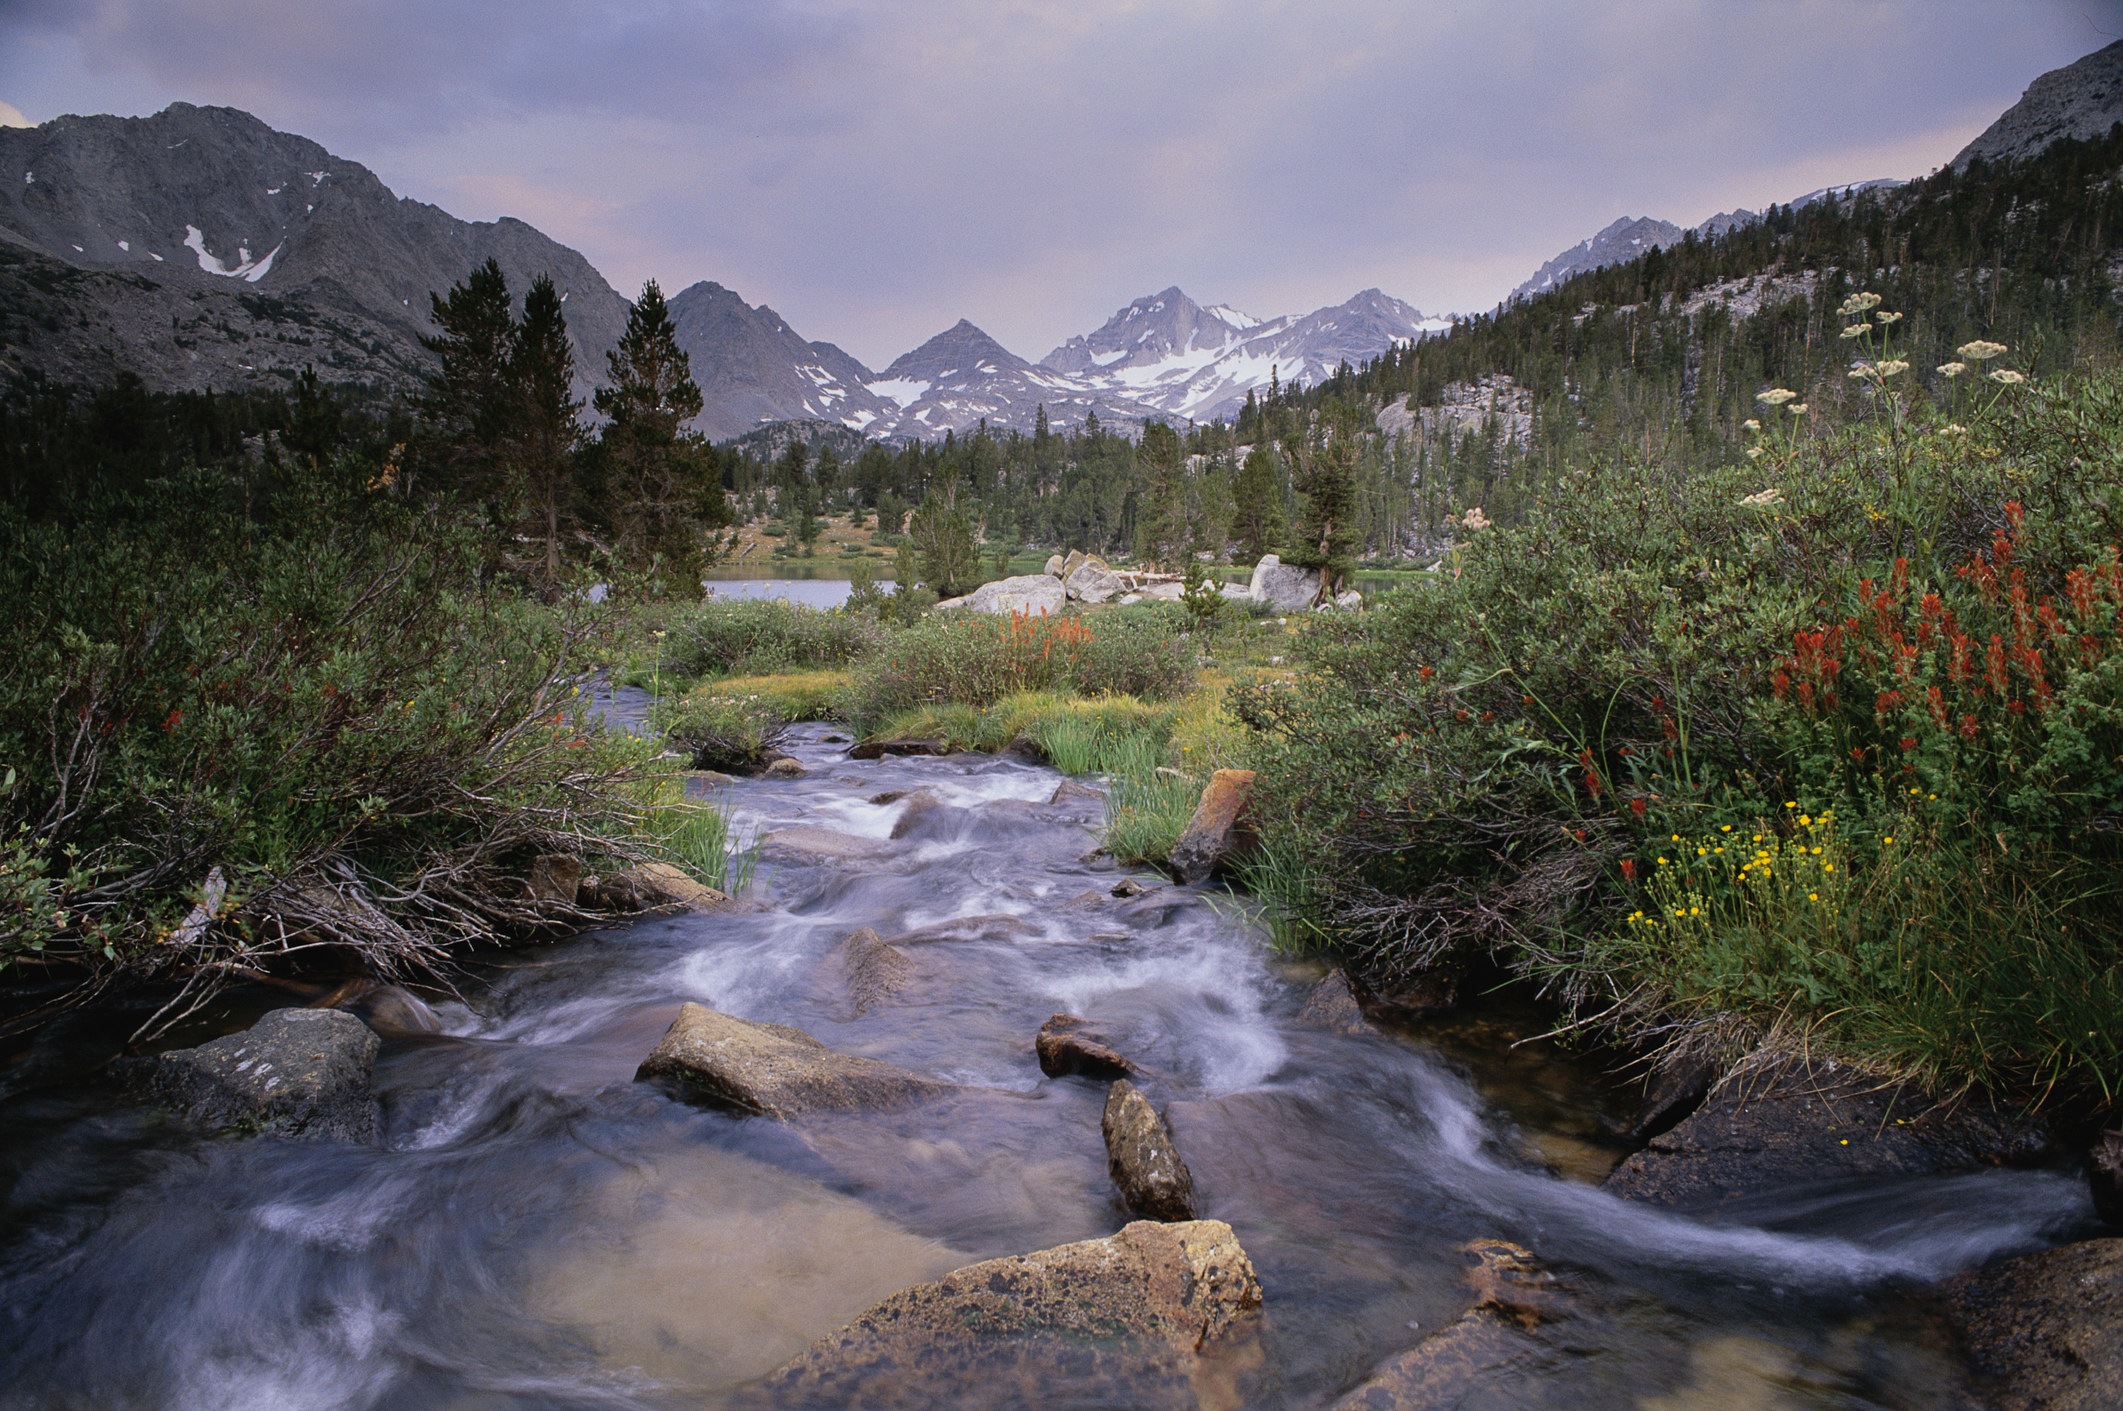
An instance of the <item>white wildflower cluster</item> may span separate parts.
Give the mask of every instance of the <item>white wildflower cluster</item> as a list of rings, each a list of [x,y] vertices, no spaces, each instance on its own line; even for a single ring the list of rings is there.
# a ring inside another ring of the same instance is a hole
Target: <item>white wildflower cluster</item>
[[[1760,421],[1756,419],[1750,418],[1742,422],[1742,429],[1749,432],[1758,432],[1762,429]]]
[[[1772,487],[1740,499],[1737,504],[1746,507],[1768,507],[1784,504],[1780,489]]]
[[[1948,379],[1956,378],[1968,370],[1966,363],[1959,361],[1952,361],[1938,366],[1937,371]]]
[[[1465,528],[1471,531],[1478,531],[1491,527],[1491,522],[1486,516],[1479,505],[1468,510],[1462,518],[1461,523]]]
[[[1876,308],[1883,302],[1882,296],[1868,291],[1850,295],[1839,308],[1840,315],[1846,317],[1863,315]]]
[[[1745,453],[1750,460],[1760,459],[1764,453],[1764,448],[1758,445],[1747,449]]]
[[[1778,387],[1757,394],[1757,401],[1772,407],[1786,404],[1796,399],[1797,394],[1789,389]]]
[[[1902,360],[1888,360],[1876,364],[1876,372],[1883,378],[1897,375],[1908,370],[1909,364]]]
[[[2017,371],[2009,369],[1997,369],[1988,374],[1990,380],[2006,386],[2019,385],[2025,381],[2024,375]]]
[[[1959,358],[1972,362],[1981,362],[1997,357],[2008,351],[2006,345],[1984,340],[1975,340],[1960,346],[1956,351]]]
[[[1809,410],[1808,404],[1801,402],[1796,402],[1788,406],[1788,411],[1795,415],[1805,415]]]
[[[1840,336],[1845,340],[1850,340],[1866,335],[1870,330],[1870,325],[1863,322],[1847,325],[1841,332]]]

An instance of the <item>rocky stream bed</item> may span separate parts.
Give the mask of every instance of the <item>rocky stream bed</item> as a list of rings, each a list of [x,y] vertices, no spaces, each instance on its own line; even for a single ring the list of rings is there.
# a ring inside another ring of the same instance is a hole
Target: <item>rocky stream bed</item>
[[[89,1083],[38,1084],[19,1066],[0,1101],[0,1406],[125,1408],[1036,1407],[1913,1407],[2094,1404],[2114,1349],[2042,1311],[2114,1301],[2117,1260],[2098,1242],[1955,1283],[1970,1270],[2101,1233],[2081,1175],[2034,1139],[1901,1111],[1829,1070],[1769,1077],[1774,1091],[1723,1093],[1645,1146],[1641,1088],[1536,1037],[1539,1015],[1505,995],[1439,1020],[1396,1022],[1317,967],[1277,961],[1242,897],[1129,873],[1095,852],[1100,797],[1040,766],[984,756],[855,760],[821,727],[792,746],[802,773],[726,785],[739,827],[765,836],[758,881],[738,902],[665,912],[483,962],[460,1000],[377,991],[348,1011],[241,1015],[178,1039],[191,1050]],[[2047,1357],[2050,1394],[1998,1378]]]

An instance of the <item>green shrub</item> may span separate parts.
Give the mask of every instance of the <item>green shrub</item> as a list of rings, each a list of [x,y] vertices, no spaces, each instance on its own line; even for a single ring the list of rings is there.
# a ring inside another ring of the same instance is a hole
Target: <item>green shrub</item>
[[[1092,622],[1090,636],[1074,666],[1071,683],[1085,695],[1125,695],[1151,701],[1169,700],[1185,694],[1194,684],[1197,654],[1193,640],[1180,635],[1192,623],[1188,612],[1176,603],[1145,604],[1100,613]]]
[[[694,769],[749,773],[765,765],[769,754],[787,737],[789,722],[777,702],[758,695],[734,696],[711,691],[698,692],[657,706],[655,722],[670,746],[688,754]]]
[[[893,712],[948,701],[985,709],[1013,694],[1059,690],[1160,700],[1183,694],[1194,680],[1192,644],[1174,638],[1161,615],[1108,612],[1093,620],[1075,616],[988,615],[955,609],[894,635],[879,653],[856,672],[850,707],[857,719],[877,720]]]
[[[1234,692],[1262,774],[1256,801],[1271,848],[1316,859],[1296,898],[1308,925],[1380,973],[1457,963],[1484,949],[1578,1002],[1655,1026],[1681,1014],[1801,1018],[1844,1047],[1942,1076],[2101,1088],[2116,1070],[2109,1026],[2093,1020],[2118,989],[2123,940],[2123,644],[2114,546],[2123,527],[2123,380],[2105,375],[2037,391],[2030,385],[1972,433],[1895,422],[1769,445],[1751,462],[1679,482],[1656,472],[1580,471],[1517,526],[1473,533],[1452,573],[1390,595],[1367,614],[1312,619],[1294,644],[1300,678]],[[1800,817],[1832,818],[1849,894],[1835,921],[1746,883],[1712,887],[1726,837],[1761,833],[1775,857],[1805,830]],[[1660,912],[1676,889],[1699,898],[1682,926]]]
[[[822,610],[780,599],[731,599],[706,601],[672,622],[663,649],[667,672],[697,679],[726,675],[757,675],[802,668],[843,666],[868,654],[880,639],[875,625],[861,615]]]
[[[558,920],[523,901],[522,872],[536,853],[627,856],[639,811],[630,791],[647,749],[590,721],[575,687],[591,622],[481,584],[482,545],[476,537],[325,470],[261,483],[246,502],[228,480],[202,474],[153,485],[138,500],[77,504],[66,522],[0,522],[0,626],[12,652],[0,675],[0,760],[18,776],[0,802],[0,838],[7,838],[1,903],[37,923],[0,938],[0,961],[60,963],[91,987],[120,973],[181,982],[173,1013],[200,1001],[234,966],[271,967],[291,953],[333,944],[387,975],[436,963],[445,945],[527,933]],[[179,926],[209,892],[196,926]]]

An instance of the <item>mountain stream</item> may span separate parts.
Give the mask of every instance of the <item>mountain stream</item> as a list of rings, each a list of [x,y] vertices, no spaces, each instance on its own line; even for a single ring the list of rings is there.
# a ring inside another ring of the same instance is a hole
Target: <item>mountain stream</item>
[[[1193,1173],[1203,1214],[1232,1225],[1265,1287],[1260,1364],[1243,1385],[1250,1405],[1322,1407],[1468,1308],[1466,1242],[1493,1236],[1524,1244],[1575,1293],[1581,1313],[1542,1332],[1534,1359],[1500,1371],[1471,1404],[1597,1407],[1928,1407],[1970,1404],[1962,1370],[1913,1289],[1998,1253],[2047,1245],[2091,1220],[2081,1186],[2055,1173],[2001,1171],[1815,1192],[1715,1225],[1619,1201],[1596,1186],[1623,1151],[1606,1135],[1630,1105],[1620,1083],[1533,1033],[1539,1019],[1498,998],[1459,1018],[1398,1032],[1326,1033],[1298,1019],[1317,970],[1278,961],[1242,897],[1165,885],[1125,900],[1110,893],[1128,873],[1092,853],[1098,801],[1052,804],[1054,771],[987,756],[852,762],[814,726],[792,748],[810,772],[798,781],[738,781],[726,796],[746,832],[804,824],[885,841],[907,804],[866,802],[880,792],[931,788],[947,803],[860,866],[764,863],[743,908],[652,917],[482,962],[460,1001],[435,999],[435,1031],[388,1039],[376,1064],[380,1145],[203,1138],[148,1109],[72,1088],[29,1093],[0,1107],[0,1407],[379,1408],[714,1407],[889,1293],[975,1261],[1114,1233],[1128,1218],[1108,1177],[1099,1124],[1104,1084],[1042,1077],[1030,1040],[1052,1013],[1084,1015],[1141,1066]],[[685,1001],[806,1030],[829,1046],[1004,1095],[788,1124],[729,1115],[683,1101],[633,1074]],[[912,987],[859,1015],[819,962],[847,933],[867,925],[914,958]]]

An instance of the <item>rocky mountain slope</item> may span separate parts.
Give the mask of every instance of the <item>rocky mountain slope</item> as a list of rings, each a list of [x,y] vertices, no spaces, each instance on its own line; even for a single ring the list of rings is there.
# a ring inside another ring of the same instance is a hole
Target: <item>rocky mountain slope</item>
[[[2105,135],[2123,116],[2123,39],[2066,66],[2036,77],[2021,98],[1954,158],[1952,166],[1959,171],[1977,156],[1990,160],[2026,158],[2040,152],[2054,142],[2068,138],[2082,140]]]
[[[549,274],[563,294],[585,390],[624,326],[627,305],[584,257],[520,221],[465,222],[431,205],[397,197],[368,169],[235,109],[175,104],[150,118],[62,117],[33,128],[0,129],[0,277],[10,316],[0,327],[0,361],[8,371],[95,382],[132,370],[157,389],[235,388],[285,378],[311,362],[330,380],[404,390],[417,384],[430,362],[417,337],[428,330],[428,296],[461,280],[488,257],[496,258],[519,295],[537,274]]]
[[[747,305],[739,295],[710,280],[687,287],[669,301],[679,346],[688,354],[692,373],[703,394],[703,412],[691,425],[716,440],[736,439],[764,423],[802,419],[829,420],[859,430],[898,414],[900,406],[877,395],[865,385],[877,376],[834,344],[804,341],[771,307]]]

